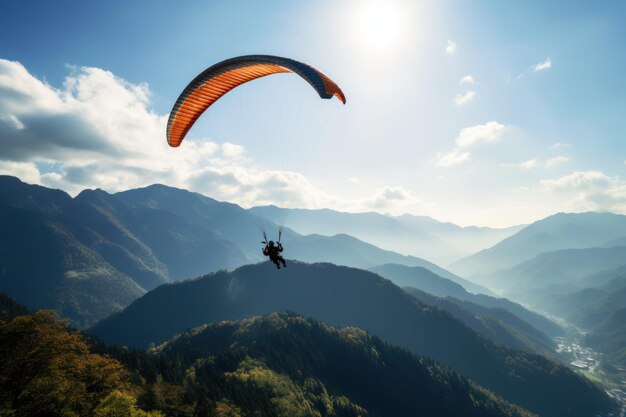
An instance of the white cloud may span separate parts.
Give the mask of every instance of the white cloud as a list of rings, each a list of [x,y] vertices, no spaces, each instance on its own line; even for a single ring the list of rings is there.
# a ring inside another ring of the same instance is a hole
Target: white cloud
[[[446,153],[438,156],[437,166],[444,167],[448,167],[460,164],[469,160],[470,158],[470,152],[462,152],[457,148],[456,148]]]
[[[551,190],[557,191],[580,190],[591,190],[600,187],[604,187],[616,182],[616,178],[612,178],[608,176],[601,171],[576,171],[571,174],[563,176],[557,179],[541,180],[542,185]]]
[[[570,158],[566,156],[557,156],[553,158],[552,158],[547,161],[546,162],[546,167],[549,168],[568,162]]]
[[[455,141],[456,147],[444,154],[437,155],[437,166],[444,167],[448,167],[460,164],[470,160],[471,154],[466,149],[475,145],[485,143],[497,143],[507,128],[503,125],[494,121],[485,124],[468,127],[461,130]]]
[[[221,148],[224,155],[230,158],[241,158],[243,155],[245,150],[243,146],[230,143],[226,143],[222,144]]]
[[[566,148],[570,147],[570,144],[565,143],[561,143],[557,142],[550,146],[550,149],[557,149]]]
[[[481,143],[494,143],[499,141],[506,129],[505,125],[492,121],[485,124],[465,128],[461,130],[456,140],[457,147],[464,148],[469,147]]]
[[[420,211],[424,203],[405,189],[398,187],[384,187],[373,191],[370,196],[359,199],[350,199],[334,197],[316,187],[300,173],[265,169],[247,157],[245,148],[239,144],[227,143],[219,144],[209,139],[188,137],[180,148],[170,148],[165,141],[166,115],[160,115],[149,109],[151,94],[147,85],[130,83],[105,70],[87,67],[73,69],[61,88],[55,88],[35,78],[20,63],[0,59],[0,173],[20,177],[23,181],[64,189],[73,195],[86,188],[101,188],[113,192],[160,183],[193,190],[220,200],[226,200],[245,206],[273,204],[291,207],[321,208],[327,207],[348,211],[381,210],[397,214]],[[53,172],[47,172],[44,167],[54,166]]]
[[[348,180],[348,182],[354,183],[356,184],[360,182],[361,181],[357,178],[353,177],[349,177]]]
[[[515,165],[516,166],[520,168],[525,169],[527,170],[532,169],[538,166],[538,162],[537,159],[531,159]]]
[[[469,103],[473,100],[476,95],[476,91],[469,91],[464,94],[463,95],[459,94],[456,96],[454,100],[456,105],[460,107],[465,105]]]
[[[566,209],[573,211],[608,211],[622,213],[626,213],[626,182],[616,177],[611,177],[600,171],[579,171],[554,179],[542,180],[541,184],[549,193],[559,193],[563,195],[567,198]]]
[[[465,76],[459,80],[459,85],[471,85],[475,84],[475,82],[474,78],[470,75],[467,75]]]
[[[532,68],[533,72],[538,72],[546,70],[551,68],[552,66],[552,62],[549,56],[546,60],[540,63],[535,64]]]
[[[457,43],[451,40],[448,40],[447,43],[446,50],[446,54],[451,56],[455,54],[457,49]]]
[[[41,183],[41,176],[39,171],[35,164],[31,162],[0,161],[0,175],[9,175],[16,176],[26,182],[31,183]]]

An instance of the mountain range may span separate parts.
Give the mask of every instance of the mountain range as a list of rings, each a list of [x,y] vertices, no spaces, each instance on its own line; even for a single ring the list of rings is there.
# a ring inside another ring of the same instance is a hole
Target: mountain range
[[[564,249],[579,249],[601,247],[608,245],[613,246],[626,236],[626,216],[618,214],[590,212],[586,213],[559,213],[533,223],[527,226],[493,246],[458,261],[449,267],[454,272],[471,279],[475,278],[481,283],[483,278],[497,271],[509,269],[523,262],[528,261],[540,254],[546,252],[552,252]]]
[[[463,227],[450,223],[441,222],[426,216],[415,216],[407,214],[399,216],[384,215],[372,212],[364,213],[348,213],[325,209],[312,210],[306,209],[287,209],[274,206],[251,207],[251,212],[276,224],[287,224],[295,231],[301,234],[319,234],[329,236],[340,234],[347,234],[382,248],[400,253],[421,257],[444,266],[483,249],[490,247],[521,229],[523,225],[499,229],[472,226]]]
[[[131,301],[161,284],[198,276],[211,271],[231,268],[262,260],[260,226],[265,223],[272,230],[279,228],[234,204],[220,202],[195,193],[159,185],[113,194],[98,190],[85,190],[73,198],[63,191],[27,184],[14,177],[0,176],[0,214],[4,220],[0,225],[0,289],[31,308],[52,308],[78,327],[85,327],[128,305]],[[326,261],[358,267],[368,267],[389,262],[423,266],[467,286],[469,290],[489,292],[486,288],[475,285],[423,259],[383,250],[347,235],[325,236],[318,235],[302,236],[286,228],[282,238],[289,255],[308,261]]]

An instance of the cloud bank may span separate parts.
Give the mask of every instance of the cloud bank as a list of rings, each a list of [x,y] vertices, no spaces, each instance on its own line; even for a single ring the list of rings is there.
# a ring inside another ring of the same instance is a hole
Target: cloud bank
[[[247,155],[245,147],[239,144],[221,143],[205,138],[188,137],[182,147],[173,149],[166,144],[165,135],[167,116],[151,111],[151,92],[146,84],[133,84],[103,69],[90,67],[73,68],[59,89],[35,78],[21,63],[0,59],[0,174],[14,175],[27,182],[63,189],[73,195],[86,188],[100,188],[113,192],[160,183],[192,190],[220,200],[232,201],[243,206],[270,204],[291,207],[321,208],[326,207],[350,211],[375,210],[398,214],[419,210],[422,202],[407,190],[399,187],[383,187],[371,191],[371,196],[358,200],[333,197],[316,187],[300,173],[274,170],[259,166]]]
[[[610,177],[601,171],[595,170],[590,171],[577,171],[556,179],[541,180],[541,184],[547,192],[560,194],[567,199],[566,208],[570,211],[607,211],[621,213],[626,213],[626,182],[616,177]]]
[[[499,123],[492,121],[485,124],[468,127],[461,130],[455,141],[456,147],[444,154],[438,154],[437,166],[446,167],[457,165],[470,160],[471,154],[467,149],[479,144],[489,144],[499,142],[506,129],[505,125]]]

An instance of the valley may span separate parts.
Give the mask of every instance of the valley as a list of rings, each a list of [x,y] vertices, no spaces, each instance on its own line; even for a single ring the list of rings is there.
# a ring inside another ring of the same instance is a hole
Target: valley
[[[566,336],[554,338],[557,344],[556,351],[563,360],[569,363],[572,369],[593,381],[601,385],[606,391],[619,405],[619,409],[602,415],[602,417],[622,417],[626,416],[626,369],[617,367],[604,363],[603,354],[591,348],[582,344],[583,336],[575,330],[571,330]]]

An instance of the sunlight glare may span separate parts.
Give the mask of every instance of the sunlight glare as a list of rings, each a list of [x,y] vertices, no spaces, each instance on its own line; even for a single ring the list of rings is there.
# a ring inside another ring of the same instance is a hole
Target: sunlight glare
[[[393,1],[385,0],[369,0],[366,2],[359,2],[358,8],[355,12],[355,33],[359,42],[365,47],[369,49],[375,49],[380,51],[392,49],[398,46],[402,29],[402,16],[397,3]]]

